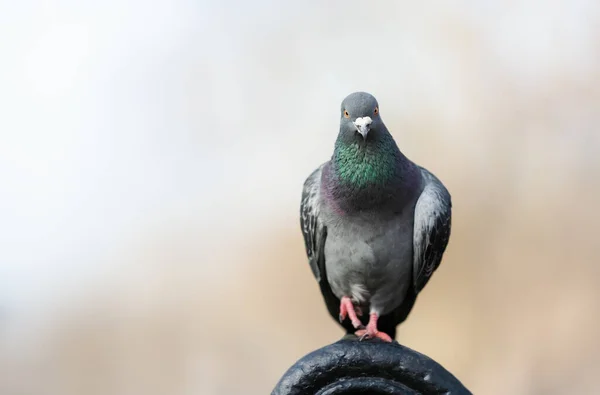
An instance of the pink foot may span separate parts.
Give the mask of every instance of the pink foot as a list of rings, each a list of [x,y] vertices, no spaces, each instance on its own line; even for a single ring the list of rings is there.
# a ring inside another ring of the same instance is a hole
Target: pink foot
[[[358,319],[356,310],[350,298],[348,297],[342,297],[340,302],[340,306],[339,321],[342,322],[348,317],[349,317],[355,329],[363,329],[364,327],[359,319]]]
[[[383,341],[388,342],[392,342],[392,338],[390,336],[383,332],[378,331],[377,326],[378,315],[375,313],[371,313],[370,316],[369,322],[366,329],[362,329],[355,332],[355,336],[359,337],[359,341],[366,339],[378,338]]]

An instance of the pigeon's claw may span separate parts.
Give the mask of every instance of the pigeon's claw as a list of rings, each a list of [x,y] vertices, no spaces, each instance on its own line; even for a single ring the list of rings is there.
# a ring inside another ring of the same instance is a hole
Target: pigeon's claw
[[[355,332],[355,334],[359,339],[357,340],[362,341],[369,338],[369,336],[366,330],[359,330]]]
[[[369,333],[368,329],[364,329],[366,330],[359,330],[355,332],[355,334],[359,339],[359,341],[362,341],[366,339],[373,339],[377,338],[385,342],[391,342],[393,341],[391,337],[385,333],[383,332],[378,331],[370,333]]]
[[[359,318],[358,318],[356,310],[350,298],[345,296],[340,300],[340,310],[339,317],[340,323],[346,319],[346,317],[349,317],[355,329],[363,329],[365,328]]]
[[[345,303],[344,305],[343,300],[340,304],[339,321],[341,323],[346,319],[348,312],[347,314],[347,309]]]
[[[361,329],[356,331],[355,334],[359,339],[360,342],[366,339],[372,339],[377,338],[385,342],[393,342],[392,338],[384,332],[380,332],[377,328],[377,324],[378,316],[376,313],[371,313],[368,325],[367,325],[366,329]]]

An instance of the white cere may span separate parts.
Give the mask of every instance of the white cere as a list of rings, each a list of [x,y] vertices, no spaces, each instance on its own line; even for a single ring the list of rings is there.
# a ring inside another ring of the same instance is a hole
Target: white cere
[[[357,118],[354,123],[355,123],[356,126],[364,126],[369,125],[372,123],[372,119],[368,116],[364,116],[366,117]]]

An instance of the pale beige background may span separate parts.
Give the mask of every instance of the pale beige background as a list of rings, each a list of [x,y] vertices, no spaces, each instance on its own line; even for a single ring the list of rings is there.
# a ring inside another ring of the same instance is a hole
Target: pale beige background
[[[477,394],[600,394],[599,283],[600,163],[600,4],[597,0],[550,1],[406,2],[310,1],[296,2],[254,1],[74,2],[2,1],[0,15],[0,393],[9,395],[130,394],[266,394],[295,359],[342,336],[342,332],[328,316],[305,259],[297,213],[303,179],[332,153],[341,98],[355,90],[368,90],[379,98],[382,115],[403,151],[443,179],[454,197],[454,228],[446,258],[399,332],[399,341],[440,361]]]

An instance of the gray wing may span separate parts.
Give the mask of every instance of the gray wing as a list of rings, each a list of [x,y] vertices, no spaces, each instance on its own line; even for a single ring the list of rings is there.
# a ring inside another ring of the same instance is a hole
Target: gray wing
[[[320,210],[320,199],[319,199],[321,179],[321,172],[324,165],[322,165],[317,169],[306,179],[303,188],[300,211],[300,222],[305,244],[306,251],[311,269],[317,281],[321,282],[322,277],[324,270],[324,264],[323,249],[326,236],[326,230],[319,218]]]
[[[414,224],[413,247],[414,251],[413,264],[413,285],[417,293],[421,291],[440,264],[450,237],[451,227],[451,196],[445,187],[435,176],[425,169],[421,168],[425,186],[416,204],[414,218]]]
[[[324,248],[327,235],[327,228],[323,223],[321,218],[320,195],[321,176],[325,163],[312,173],[307,179],[304,184],[301,201],[300,216],[301,227],[305,243],[306,251],[311,269],[319,285],[324,301],[329,313],[334,320],[339,323],[339,312],[340,301],[335,295],[331,289],[327,277]],[[349,333],[355,331],[348,319],[340,324]]]

